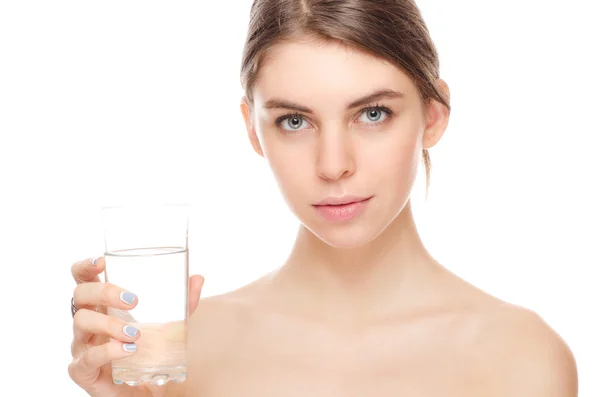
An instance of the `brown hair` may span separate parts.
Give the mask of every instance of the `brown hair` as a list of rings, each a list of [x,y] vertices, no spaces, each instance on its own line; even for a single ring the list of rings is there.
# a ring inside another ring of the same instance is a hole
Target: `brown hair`
[[[244,48],[241,69],[241,82],[247,98],[252,103],[252,87],[268,49],[278,42],[305,34],[311,35],[324,40],[334,40],[365,51],[390,62],[400,68],[410,76],[417,87],[423,104],[432,99],[441,103],[450,110],[450,104],[435,83],[439,76],[439,61],[437,51],[420,12],[413,0],[254,0],[251,10],[247,36]],[[424,148],[422,156],[425,168],[428,188],[430,179],[431,162],[428,150]]]

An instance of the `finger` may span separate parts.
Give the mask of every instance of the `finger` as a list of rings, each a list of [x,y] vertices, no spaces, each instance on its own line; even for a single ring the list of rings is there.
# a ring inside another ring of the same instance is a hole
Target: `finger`
[[[104,344],[92,347],[86,350],[76,359],[72,361],[69,367],[69,376],[79,385],[85,388],[95,382],[99,374],[100,368],[112,361],[127,357],[135,353],[136,344],[132,343],[125,344],[118,341],[111,341]]]
[[[133,342],[139,338],[140,334],[139,329],[132,325],[115,317],[110,316],[90,310],[82,309],[75,314],[73,323],[74,339],[76,343],[84,344],[88,343],[92,335],[104,335],[123,342]]]
[[[189,285],[189,314],[191,315],[196,309],[198,305],[201,293],[202,288],[204,283],[204,278],[200,275],[195,275],[190,278]]]
[[[113,308],[125,310],[130,310],[136,306],[138,302],[137,296],[133,293],[115,285],[110,283],[96,282],[88,282],[80,284],[75,288],[73,296],[75,306],[78,308],[101,306],[107,306]]]
[[[100,257],[98,258],[88,258],[74,263],[71,268],[72,275],[77,284],[88,282],[96,282],[100,281],[98,276],[104,269],[106,264],[104,258]]]

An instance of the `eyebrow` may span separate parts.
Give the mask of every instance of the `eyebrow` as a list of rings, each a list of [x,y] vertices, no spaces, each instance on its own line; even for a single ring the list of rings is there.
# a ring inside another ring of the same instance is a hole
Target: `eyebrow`
[[[381,89],[359,98],[353,101],[347,105],[347,109],[351,109],[371,103],[385,98],[387,99],[404,98],[404,94],[398,91],[387,89]],[[310,114],[314,113],[311,109],[305,106],[282,99],[274,98],[265,102],[263,106],[264,109],[286,109]]]

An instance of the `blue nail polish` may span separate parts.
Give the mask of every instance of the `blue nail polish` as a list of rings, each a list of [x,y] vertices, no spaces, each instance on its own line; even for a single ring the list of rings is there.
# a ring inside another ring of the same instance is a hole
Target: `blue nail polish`
[[[133,293],[128,291],[121,292],[120,297],[120,298],[124,303],[128,304],[132,304],[134,301],[136,297],[137,296]]]
[[[130,337],[134,337],[137,335],[138,331],[139,330],[135,327],[129,325],[125,325],[123,328],[123,332],[128,336]]]
[[[137,348],[136,344],[134,343],[127,343],[123,345],[123,347],[124,351],[129,352],[135,352]]]
[[[123,381],[119,379],[113,379],[114,384],[119,384],[117,385],[122,384],[123,384]]]

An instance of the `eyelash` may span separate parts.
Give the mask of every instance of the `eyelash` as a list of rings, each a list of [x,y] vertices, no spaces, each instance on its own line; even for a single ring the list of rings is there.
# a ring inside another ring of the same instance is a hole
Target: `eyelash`
[[[393,114],[392,110],[385,106],[377,104],[361,109],[359,115],[365,114],[363,113],[368,112],[375,110],[380,111],[385,113],[387,117],[391,116]],[[301,120],[305,120],[304,116],[299,113],[295,112],[293,113],[289,113],[281,116],[276,119],[275,123],[279,128],[283,121],[287,120],[291,118],[298,118]],[[385,122],[389,119],[387,118],[380,122],[369,123],[370,126],[377,126]],[[293,130],[284,130],[285,133],[293,133]]]

